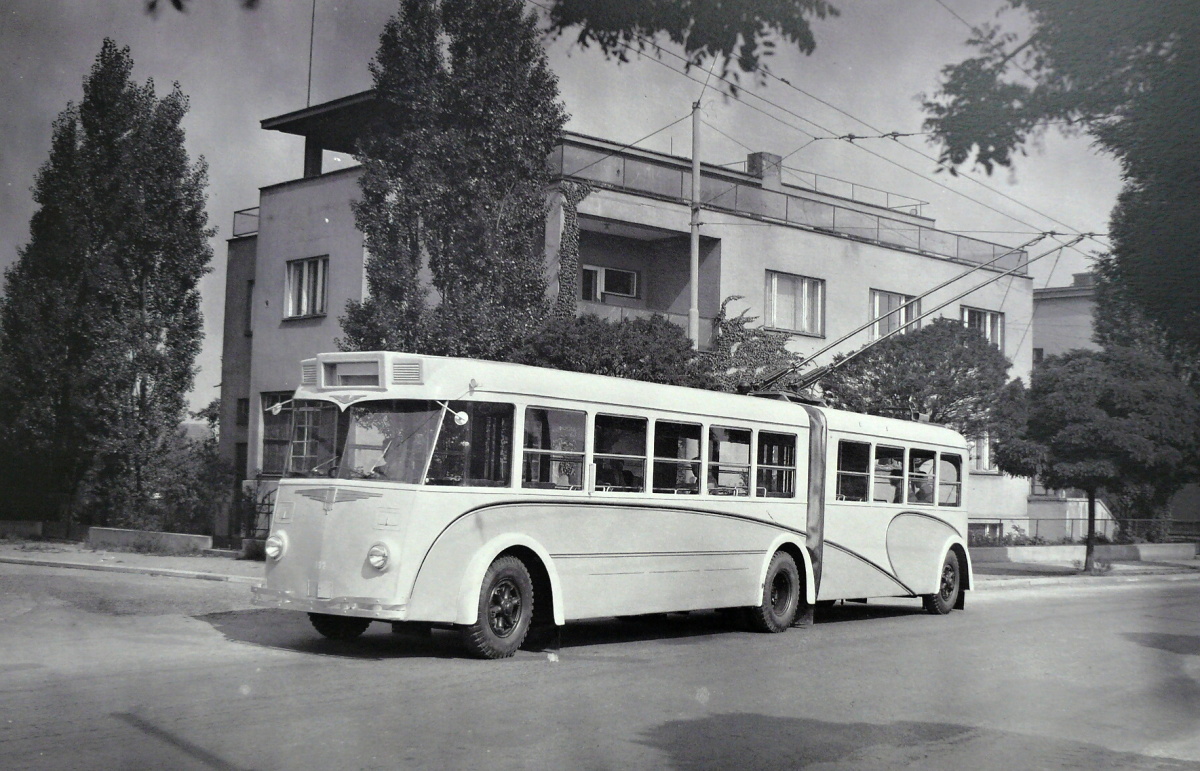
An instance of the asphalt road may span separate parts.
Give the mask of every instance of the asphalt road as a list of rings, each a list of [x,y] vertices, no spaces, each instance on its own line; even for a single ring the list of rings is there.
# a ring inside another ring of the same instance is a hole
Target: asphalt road
[[[250,608],[246,585],[0,564],[0,769],[385,769],[402,768],[709,769],[1200,769],[1200,581],[1188,575],[1091,588],[1055,587],[971,594],[967,610],[943,618],[924,615],[915,601],[840,606],[818,615],[818,626],[768,636],[733,630],[713,613],[637,622],[598,621],[568,626],[558,648],[494,662],[467,659],[449,632],[424,639],[394,635],[380,623],[354,644],[319,639],[302,614]]]

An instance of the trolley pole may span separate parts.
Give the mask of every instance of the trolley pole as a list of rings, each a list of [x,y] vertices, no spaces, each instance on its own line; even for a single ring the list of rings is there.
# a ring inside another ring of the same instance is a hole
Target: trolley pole
[[[691,198],[690,240],[689,292],[688,335],[694,347],[699,348],[699,269],[701,172],[700,167],[700,103],[699,99],[693,103],[692,116],[692,175]]]

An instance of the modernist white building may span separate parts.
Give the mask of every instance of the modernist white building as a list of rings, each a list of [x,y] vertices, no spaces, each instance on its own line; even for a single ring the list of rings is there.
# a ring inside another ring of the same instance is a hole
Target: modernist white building
[[[769,327],[789,332],[794,350],[806,355],[965,271],[1004,255],[998,262],[920,301],[925,311],[1012,267],[1019,270],[937,311],[981,329],[1014,364],[1010,374],[1028,379],[1032,358],[1032,286],[1023,266],[1025,252],[938,229],[920,201],[859,186],[839,195],[782,182],[778,156],[756,152],[748,157],[745,172],[703,164],[699,308],[703,332],[727,296],[742,296],[731,311],[746,309]],[[304,174],[261,189],[258,207],[238,212],[229,245],[222,375],[222,451],[245,478],[269,480],[280,473],[288,448],[286,408],[277,417],[264,409],[284,400],[298,386],[299,360],[335,349],[346,302],[364,297],[364,238],[356,228],[349,203],[358,196],[358,167],[322,173],[324,151],[350,154],[376,103],[372,92],[365,92],[262,121],[263,128],[305,138]],[[563,225],[563,195],[551,189],[546,254],[550,292],[574,285],[580,311],[614,319],[659,313],[686,328],[689,299],[690,159],[629,148],[598,138],[568,133],[549,158],[556,180],[585,180],[593,190],[577,207],[580,236],[576,281],[560,282],[558,247]],[[1028,482],[1003,476],[989,467],[985,441],[980,443],[971,478],[973,515],[1007,519],[1027,517]],[[854,350],[899,322],[894,315],[845,343],[841,350]],[[226,535],[228,522],[221,522],[216,535]]]

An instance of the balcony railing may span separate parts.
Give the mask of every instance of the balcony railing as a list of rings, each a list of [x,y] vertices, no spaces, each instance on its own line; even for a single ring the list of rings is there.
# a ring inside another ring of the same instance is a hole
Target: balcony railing
[[[581,314],[592,314],[610,321],[619,321],[627,319],[648,318],[654,315],[662,316],[672,323],[683,328],[686,332],[688,325],[688,319],[686,314],[681,314],[632,308],[588,301],[580,301],[577,308]],[[712,330],[712,317],[700,317],[700,338],[698,343],[701,348],[707,348],[711,342]]]
[[[234,212],[232,231],[232,236],[237,237],[254,234],[258,232],[259,222],[259,207],[253,207]]]
[[[904,220],[871,213],[790,193],[767,190],[756,184],[706,171],[701,180],[701,197],[704,208],[727,211],[806,227],[973,264],[984,264],[1004,255],[994,266],[1001,270],[1017,269],[1023,274],[1027,253],[1001,245],[928,227]],[[550,159],[553,174],[584,180],[611,189],[647,194],[680,202],[690,198],[691,171],[669,162],[627,156],[567,143],[556,149]]]

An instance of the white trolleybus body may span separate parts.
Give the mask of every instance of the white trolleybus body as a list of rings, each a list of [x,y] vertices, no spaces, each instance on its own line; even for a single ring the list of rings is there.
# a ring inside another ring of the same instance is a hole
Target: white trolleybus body
[[[257,603],[306,611],[321,634],[341,639],[361,635],[371,620],[456,626],[475,654],[494,658],[515,653],[529,630],[587,618],[705,609],[744,608],[753,627],[782,632],[819,602],[876,597],[922,597],[927,611],[940,614],[963,605],[963,591],[971,587],[963,477],[967,452],[963,436],[942,427],[774,400],[494,362],[380,352],[324,354],[302,362],[302,384],[295,394],[290,469],[279,483],[271,525],[264,585],[255,589]]]

